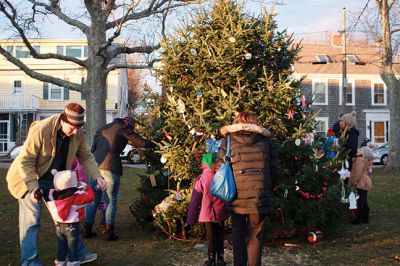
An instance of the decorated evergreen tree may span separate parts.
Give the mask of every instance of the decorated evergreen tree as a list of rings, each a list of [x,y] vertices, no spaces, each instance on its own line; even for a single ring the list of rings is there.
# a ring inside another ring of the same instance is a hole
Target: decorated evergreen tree
[[[163,66],[158,72],[158,76],[166,93],[164,101],[160,103],[159,118],[165,138],[160,144],[157,153],[161,155],[165,176],[170,180],[169,189],[170,196],[154,209],[155,223],[168,233],[177,233],[184,223],[193,182],[199,171],[201,154],[205,152],[205,139],[219,138],[218,130],[224,125],[231,124],[235,116],[242,110],[250,111],[273,133],[275,144],[278,149],[282,166],[275,197],[276,212],[272,216],[283,230],[316,227],[323,228],[341,219],[345,206],[340,200],[340,188],[338,175],[336,171],[341,164],[342,153],[338,152],[335,157],[324,156],[331,147],[325,144],[325,139],[313,136],[312,131],[316,124],[315,115],[310,109],[310,102],[301,94],[300,81],[292,78],[293,70],[292,65],[297,58],[300,47],[293,43],[293,38],[284,31],[278,31],[274,16],[268,13],[255,17],[244,12],[243,6],[234,1],[217,0],[211,10],[201,9],[191,21],[183,25],[162,44],[162,60]],[[152,170],[161,174],[162,170]]]

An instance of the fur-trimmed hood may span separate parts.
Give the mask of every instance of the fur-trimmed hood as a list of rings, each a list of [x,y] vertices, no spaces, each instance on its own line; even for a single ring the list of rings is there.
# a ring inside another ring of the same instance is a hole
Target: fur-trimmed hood
[[[224,137],[225,136],[230,133],[236,133],[234,132],[244,131],[258,134],[266,137],[270,137],[271,136],[271,132],[267,129],[258,125],[249,123],[236,123],[238,124],[234,124],[227,126],[225,126],[221,128],[221,133]]]

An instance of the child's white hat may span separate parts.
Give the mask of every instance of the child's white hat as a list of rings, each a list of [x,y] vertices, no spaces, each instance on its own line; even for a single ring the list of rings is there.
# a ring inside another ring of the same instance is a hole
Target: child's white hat
[[[77,179],[76,172],[71,170],[57,171],[56,169],[52,169],[51,173],[54,175],[53,183],[56,190],[58,191],[63,190],[68,188],[77,187]]]
[[[373,160],[374,157],[372,149],[366,146],[364,146],[360,149],[362,149],[363,157],[369,160]]]

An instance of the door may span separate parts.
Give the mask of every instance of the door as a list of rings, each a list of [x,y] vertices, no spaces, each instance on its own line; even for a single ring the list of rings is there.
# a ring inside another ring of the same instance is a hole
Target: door
[[[7,121],[0,121],[0,153],[4,153],[8,152],[8,128],[9,122]]]

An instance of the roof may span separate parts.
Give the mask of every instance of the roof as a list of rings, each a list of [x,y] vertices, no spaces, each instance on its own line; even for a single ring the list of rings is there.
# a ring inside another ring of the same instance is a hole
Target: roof
[[[302,44],[302,48],[299,55],[301,57],[294,65],[297,74],[342,74],[342,49],[340,46],[312,44]],[[354,55],[359,59],[360,64],[349,62],[347,62],[347,74],[372,74],[379,75],[380,60],[379,49],[376,47],[369,45],[355,45],[346,47],[346,55]],[[313,62],[318,62],[316,55],[327,55],[331,61],[326,64],[313,64]]]

